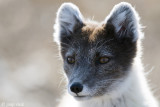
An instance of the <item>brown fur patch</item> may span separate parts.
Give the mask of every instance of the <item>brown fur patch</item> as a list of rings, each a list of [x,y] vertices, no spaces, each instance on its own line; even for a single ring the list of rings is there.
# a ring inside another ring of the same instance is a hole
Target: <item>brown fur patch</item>
[[[90,42],[91,41],[95,41],[97,36],[99,32],[102,32],[104,28],[102,24],[99,24],[95,22],[94,23],[92,22],[86,22],[84,27],[82,28],[82,32],[86,32],[87,33],[89,37],[88,36]]]

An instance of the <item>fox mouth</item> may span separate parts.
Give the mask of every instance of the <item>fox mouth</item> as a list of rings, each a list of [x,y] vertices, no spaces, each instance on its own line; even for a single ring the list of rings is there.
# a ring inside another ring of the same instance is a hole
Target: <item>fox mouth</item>
[[[90,99],[92,97],[88,96],[74,96],[75,99],[79,101],[86,100]]]

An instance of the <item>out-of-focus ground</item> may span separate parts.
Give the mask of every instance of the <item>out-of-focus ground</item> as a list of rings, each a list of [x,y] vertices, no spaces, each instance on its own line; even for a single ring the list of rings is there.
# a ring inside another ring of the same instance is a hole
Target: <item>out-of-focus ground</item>
[[[56,12],[61,3],[66,2],[65,0],[0,0],[0,107],[6,107],[5,104],[23,104],[20,106],[13,106],[15,107],[19,107],[23,106],[28,107],[55,107],[62,93],[62,88],[65,88],[63,83],[59,86],[61,80],[63,76],[61,75],[62,71],[61,66],[63,65],[59,57],[58,59],[58,49],[55,43],[52,42],[53,38],[52,37],[53,30],[52,27],[54,23],[56,15]],[[127,0],[135,6],[141,17],[141,23],[147,27],[143,30],[145,33],[145,39],[143,43],[144,48],[144,52],[143,61],[147,72],[154,68],[148,77],[158,99],[160,96],[160,44],[160,0]],[[120,2],[120,0],[71,0],[70,2],[75,3],[80,9],[84,16],[90,18],[94,17],[95,20],[102,21],[109,13],[114,5]]]

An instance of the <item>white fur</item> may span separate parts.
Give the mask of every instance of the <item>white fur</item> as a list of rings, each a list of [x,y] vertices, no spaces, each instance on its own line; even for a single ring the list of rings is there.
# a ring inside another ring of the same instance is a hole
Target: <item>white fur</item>
[[[62,4],[57,13],[56,24],[54,25],[54,29],[55,31],[53,35],[54,37],[54,39],[59,45],[60,41],[60,32],[64,32],[69,35],[70,32],[74,32],[73,31],[74,26],[78,23],[82,23],[83,17],[80,12],[78,7],[75,5],[71,3],[66,3]]]

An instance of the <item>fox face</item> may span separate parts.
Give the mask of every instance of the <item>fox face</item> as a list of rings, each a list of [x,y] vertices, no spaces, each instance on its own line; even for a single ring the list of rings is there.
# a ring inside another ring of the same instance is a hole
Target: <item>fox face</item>
[[[99,97],[105,95],[112,95],[116,90],[120,91],[123,85],[127,80],[127,78],[131,72],[130,69],[131,68],[137,53],[137,42],[140,37],[140,31],[139,18],[137,14],[130,4],[126,3],[121,3],[115,6],[111,12],[103,22],[99,23],[92,21],[86,21],[83,17],[78,8],[78,7],[73,4],[69,3],[64,3],[58,11],[57,16],[56,23],[54,26],[55,30],[54,37],[56,41],[60,47],[61,54],[63,61],[63,65],[65,73],[68,79],[68,92],[78,100],[89,99]]]

